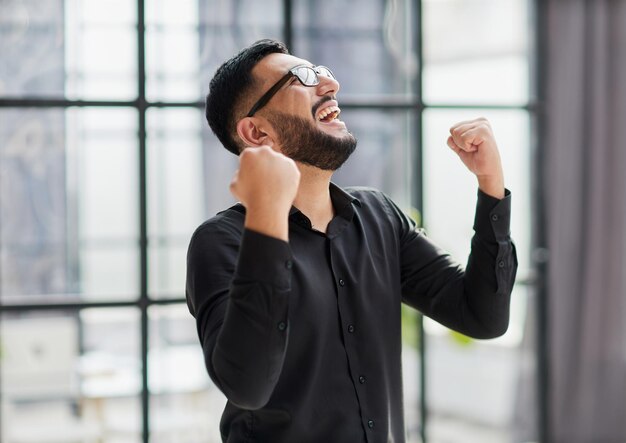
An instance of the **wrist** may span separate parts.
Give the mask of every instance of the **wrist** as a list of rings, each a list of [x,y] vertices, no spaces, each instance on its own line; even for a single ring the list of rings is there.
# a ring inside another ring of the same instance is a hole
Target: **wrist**
[[[288,223],[289,209],[285,210],[280,208],[268,207],[246,207],[246,215],[244,223],[244,227],[259,233],[283,240],[288,242]]]
[[[502,175],[498,176],[477,176],[478,181],[478,185],[481,191],[486,194],[498,199],[503,199],[505,195],[504,179]]]

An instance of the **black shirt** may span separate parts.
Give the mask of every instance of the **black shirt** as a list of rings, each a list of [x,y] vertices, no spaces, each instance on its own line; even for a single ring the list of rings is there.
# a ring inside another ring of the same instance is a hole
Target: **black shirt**
[[[401,302],[406,303],[442,324],[474,338],[491,338],[503,334],[508,327],[510,296],[517,268],[515,249],[509,236],[510,192],[500,201],[479,191],[471,253],[465,270],[434,244],[424,234],[385,194],[371,189],[351,188],[343,190],[331,183],[331,197],[336,213],[325,234],[312,229],[309,218],[293,207],[289,217],[289,243],[244,228],[245,209],[238,204],[202,224],[193,235],[188,251],[187,298],[190,311],[196,319],[208,373],[228,399],[220,424],[224,442],[381,442],[404,442],[401,354]]]

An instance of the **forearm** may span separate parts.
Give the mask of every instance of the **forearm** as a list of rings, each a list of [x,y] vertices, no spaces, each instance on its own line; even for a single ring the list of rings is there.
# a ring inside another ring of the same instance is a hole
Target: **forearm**
[[[473,238],[471,251],[463,278],[463,287],[468,316],[476,320],[476,325],[482,325],[482,334],[491,334],[495,336],[503,334],[508,327],[510,298],[517,268],[517,260],[514,246],[509,234],[510,218],[510,194],[496,203],[494,199],[479,195],[474,226],[475,234]]]
[[[425,315],[451,329],[473,338],[484,339],[492,338],[502,335],[507,330],[509,319],[510,291],[502,291],[498,284],[493,265],[489,266],[490,261],[495,263],[494,258],[484,257],[486,251],[481,245],[473,250],[465,270],[447,255],[441,255],[429,263],[430,280],[427,288],[421,288],[419,283],[414,283],[425,278],[407,279],[403,293],[405,302],[419,310]]]
[[[259,207],[251,205],[247,208],[244,226],[247,229],[272,237],[288,242],[288,212],[281,208],[276,208],[269,206]]]
[[[256,409],[267,403],[280,374],[287,344],[291,252],[287,243],[246,229],[242,236],[235,275],[232,281],[222,322],[218,329],[214,327],[205,329],[204,335],[217,334],[215,339],[208,338],[203,342],[206,362],[212,376],[229,400],[243,408]]]
[[[479,194],[474,227],[476,233],[472,239],[472,250],[465,269],[423,235],[411,235],[411,240],[405,240],[403,259],[405,269],[403,273],[403,291],[404,301],[440,323],[463,334],[477,338],[492,338],[503,334],[508,328],[510,296],[517,266],[514,247],[509,236],[510,200],[508,196],[499,201],[488,196]]]
[[[239,407],[247,409],[257,409],[265,405],[270,397],[281,372],[287,345],[287,325],[288,289],[277,290],[266,285],[254,283],[234,283],[224,319],[214,346],[205,347],[205,357],[216,382],[228,399]]]
[[[459,328],[454,328],[467,335],[476,338],[493,338],[504,334],[508,328],[511,292],[514,281],[517,264],[513,243],[494,245],[486,245],[481,238],[474,237],[472,244],[472,250],[464,274],[462,282],[462,298],[459,302],[463,321]]]
[[[503,173],[500,170],[500,174],[489,176],[477,176],[478,184],[480,190],[486,194],[492,197],[499,199],[503,199],[505,196],[505,190]]]

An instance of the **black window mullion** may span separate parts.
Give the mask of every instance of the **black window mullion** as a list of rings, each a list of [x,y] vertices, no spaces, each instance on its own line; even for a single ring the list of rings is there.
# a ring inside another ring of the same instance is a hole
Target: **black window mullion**
[[[549,401],[550,359],[548,320],[549,309],[548,298],[549,294],[547,284],[548,270],[547,215],[545,199],[545,158],[547,154],[546,137],[547,116],[545,107],[546,99],[547,65],[548,61],[546,45],[547,25],[547,9],[546,2],[539,0],[533,0],[531,4],[532,10],[532,28],[534,32],[531,33],[532,65],[531,79],[532,83],[532,99],[537,105],[531,112],[531,132],[532,136],[531,163],[533,174],[531,178],[531,200],[532,210],[531,233],[532,263],[535,273],[535,292],[536,338],[535,342],[536,352],[537,436],[539,442],[549,442],[551,437],[550,432],[550,405]]]
[[[293,43],[293,4],[292,0],[283,0],[283,41],[292,55],[295,51]]]
[[[415,49],[418,66],[414,87],[417,103],[414,119],[415,131],[415,140],[413,156],[413,179],[412,205],[419,211],[421,223],[424,219],[423,208],[423,113],[425,108],[423,98],[423,49],[422,0],[415,2],[415,10],[413,16],[413,28],[415,35]],[[422,313],[419,313],[417,327],[418,328],[419,352],[419,408],[420,412],[419,423],[420,435],[422,443],[427,443],[428,408],[427,404],[426,339]]]
[[[139,234],[140,256],[140,291],[139,304],[141,319],[141,345],[142,379],[141,401],[142,409],[142,439],[144,443],[149,443],[149,409],[148,364],[148,309],[150,302],[148,295],[148,263],[147,208],[146,145],[146,117],[147,105],[145,89],[146,78],[145,61],[145,0],[137,0],[137,97],[138,127],[139,183]]]

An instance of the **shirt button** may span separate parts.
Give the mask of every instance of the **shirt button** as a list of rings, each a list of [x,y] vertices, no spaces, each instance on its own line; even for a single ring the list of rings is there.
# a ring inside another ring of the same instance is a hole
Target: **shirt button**
[[[364,376],[360,376],[359,378],[359,382],[362,384],[364,384],[366,380]]]
[[[288,269],[292,269],[293,265],[293,262],[291,260],[287,260],[285,263],[285,267]]]
[[[372,429],[374,428],[374,421],[372,420],[368,420],[368,424],[367,422],[369,428]]]
[[[491,217],[491,220],[495,222],[496,221],[498,221],[499,217],[497,214],[493,214]]]
[[[501,268],[504,268],[505,266],[505,262],[502,260],[498,262],[498,266]]]
[[[284,331],[286,328],[286,323],[281,321],[282,322],[279,322],[277,326],[280,331]]]
[[[345,285],[345,281],[343,279],[339,279],[339,285],[343,287]]]
[[[355,327],[351,324],[349,325],[348,326],[348,332],[350,333],[354,333],[355,329]]]

